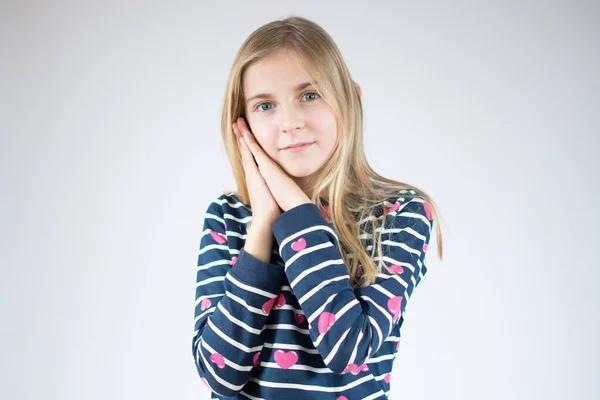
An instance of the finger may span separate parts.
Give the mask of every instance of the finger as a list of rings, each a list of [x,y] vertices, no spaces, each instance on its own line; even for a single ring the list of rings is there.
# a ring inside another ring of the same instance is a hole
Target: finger
[[[252,133],[249,127],[244,118],[240,117],[239,117],[234,124],[239,135],[244,137],[246,133],[248,133],[252,136]]]
[[[239,130],[239,128],[235,122],[232,125],[232,127],[234,134],[238,140],[241,138],[241,134]]]
[[[246,122],[245,118],[239,117],[236,121],[238,128],[241,131],[239,132],[250,131],[250,129]]]
[[[258,143],[255,139],[253,135],[249,130],[247,125],[244,119],[240,117],[237,121],[232,124],[234,132],[238,138],[243,143],[246,150],[246,155],[251,161],[253,166],[257,166],[257,170],[260,171],[260,166],[267,162],[265,158],[264,152]]]
[[[239,124],[235,123],[233,123],[232,126],[233,132],[237,139],[243,139],[244,135],[244,132]]]
[[[247,150],[244,148],[243,139],[239,138],[237,139],[238,147],[239,151],[242,159],[242,161],[244,168],[246,168],[247,156]]]
[[[248,161],[248,150],[243,141],[243,139],[238,139],[238,145],[244,166],[245,168]]]
[[[255,165],[260,165],[258,161],[258,158],[255,152],[253,151],[249,142],[245,137],[242,137],[242,142],[245,149],[248,157],[254,164]]]
[[[264,151],[260,145],[255,139],[251,133],[244,131],[243,134],[243,138],[247,147],[251,153],[254,157],[258,165],[265,165],[269,160]]]
[[[240,149],[242,154],[243,160],[244,168],[246,172],[253,172],[256,168],[256,164],[253,156],[249,150],[243,138],[239,140]]]
[[[254,153],[258,144],[254,136],[250,130],[244,119],[240,117],[236,126],[236,127],[241,136],[244,137],[249,148]]]
[[[244,140],[242,135],[240,134],[239,129],[235,123],[233,123],[232,126],[234,133],[236,136],[239,150],[242,156],[243,161],[248,155],[249,149],[245,146],[244,145]],[[244,152],[244,147],[245,147],[245,151]]]

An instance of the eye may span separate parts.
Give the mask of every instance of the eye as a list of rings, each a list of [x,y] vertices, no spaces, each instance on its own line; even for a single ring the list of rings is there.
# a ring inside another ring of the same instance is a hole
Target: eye
[[[310,92],[306,93],[302,96],[310,95],[314,95],[316,96],[315,99],[319,96],[319,94],[315,92]]]
[[[260,109],[260,111],[269,111],[269,109],[265,110],[266,109],[259,108],[263,105],[268,104],[273,104],[268,102],[267,102],[263,102],[256,105],[255,109]]]
[[[273,108],[268,109],[260,108],[264,105],[268,105],[267,104],[272,106],[272,103],[268,102],[264,102],[257,104],[254,109],[257,110],[262,111],[264,112],[269,111]],[[302,95],[302,97],[309,95],[312,95],[317,96],[311,99],[312,100],[317,100],[315,99],[319,97],[319,94],[315,92],[307,92]]]

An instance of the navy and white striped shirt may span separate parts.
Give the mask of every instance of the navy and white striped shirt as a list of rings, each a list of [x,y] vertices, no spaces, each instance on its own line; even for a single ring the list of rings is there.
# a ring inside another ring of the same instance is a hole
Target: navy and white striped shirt
[[[197,370],[202,380],[212,391],[211,399],[329,399],[336,400],[387,399],[390,392],[390,378],[394,360],[400,344],[400,330],[407,301],[427,271],[425,257],[433,224],[430,206],[422,197],[404,198],[403,193],[419,194],[411,190],[400,190],[399,195],[377,206],[371,218],[385,219],[382,241],[384,261],[395,273],[378,272],[375,284],[354,289],[338,248],[338,239],[325,207],[321,209],[312,203],[299,205],[281,214],[273,224],[273,252],[269,264],[244,251],[248,223],[252,218],[251,210],[233,193],[219,195],[206,209],[198,256],[195,299],[195,313],[192,351]],[[372,250],[373,234],[368,231],[360,236],[368,252]],[[369,217],[359,223],[370,227]]]

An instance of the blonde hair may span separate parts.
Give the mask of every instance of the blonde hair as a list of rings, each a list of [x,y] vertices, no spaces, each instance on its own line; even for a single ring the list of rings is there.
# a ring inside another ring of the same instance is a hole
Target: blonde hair
[[[376,274],[384,268],[390,273],[394,273],[383,263],[381,239],[385,222],[385,211],[382,218],[379,236],[375,237],[376,218],[372,219],[373,251],[369,255],[361,243],[359,222],[373,213],[373,209],[391,197],[399,197],[401,190],[412,190],[416,192],[414,196],[406,192],[403,197],[421,197],[427,202],[433,218],[432,225],[437,227],[437,241],[439,257],[442,261],[442,239],[439,225],[437,208],[431,198],[423,191],[411,185],[382,177],[371,168],[366,159],[363,146],[363,113],[360,95],[338,48],[328,33],[316,23],[299,16],[292,17],[268,23],[254,31],[243,43],[236,56],[229,74],[224,100],[221,124],[221,133],[239,190],[234,192],[243,204],[250,204],[241,155],[238,148],[232,126],[239,116],[245,117],[245,105],[242,87],[242,75],[251,64],[265,58],[279,50],[291,50],[321,97],[330,105],[338,124],[338,148],[318,171],[311,176],[311,201],[319,207],[325,206],[322,200],[328,201],[330,219],[338,238],[339,246],[352,254],[352,258],[340,251],[350,277],[350,283],[353,287],[370,285],[375,282]],[[363,268],[362,279],[353,281],[360,264]],[[372,259],[375,248],[378,252],[378,265]],[[353,211],[358,211],[358,220],[354,216]]]

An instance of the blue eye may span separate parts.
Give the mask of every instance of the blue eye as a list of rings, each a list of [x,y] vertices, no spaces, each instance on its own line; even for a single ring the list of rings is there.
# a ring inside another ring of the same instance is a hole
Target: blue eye
[[[261,102],[258,106],[257,104],[257,108],[259,108],[263,105],[267,104],[271,104],[272,103],[264,102],[262,104]],[[263,111],[267,111],[269,110],[260,109]]]
[[[260,111],[268,111],[271,109],[265,109],[261,108],[262,106],[267,104],[272,105],[272,103],[268,102],[264,102],[260,103],[255,106],[255,110],[258,109],[260,109]],[[317,97],[315,97],[310,100],[314,100],[319,97],[319,94],[315,92],[308,92],[304,94],[303,93],[303,97],[307,95],[314,95]]]
[[[309,93],[305,93],[304,96],[306,95],[310,95],[313,94],[318,97],[319,96],[318,93],[314,92],[307,92]]]

